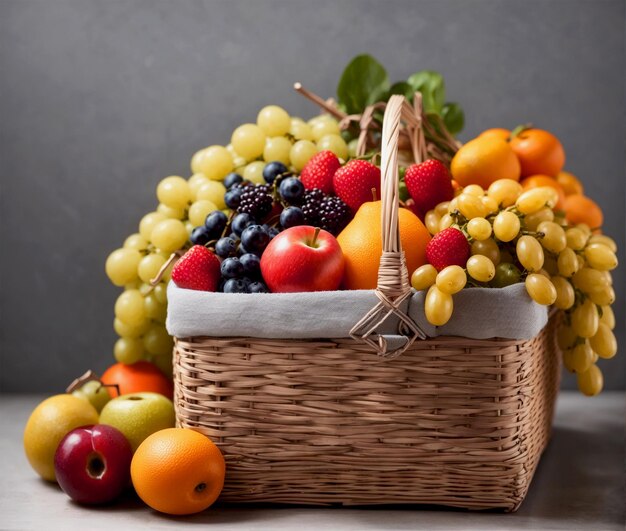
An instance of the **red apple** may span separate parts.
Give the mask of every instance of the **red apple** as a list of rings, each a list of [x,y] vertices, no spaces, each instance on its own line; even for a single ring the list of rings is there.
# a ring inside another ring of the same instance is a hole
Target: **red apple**
[[[342,251],[336,239],[328,232],[312,226],[295,226],[284,231],[274,237],[265,250],[261,259],[261,273],[271,292],[303,292],[336,290],[339,286],[343,276],[344,268],[344,259]]]
[[[132,458],[132,452],[130,444],[121,432],[112,426],[98,424],[78,428],[71,431],[62,439],[57,448],[54,461],[56,478],[63,491],[76,502],[87,504],[101,504],[111,501],[117,497],[130,485],[130,465]]]

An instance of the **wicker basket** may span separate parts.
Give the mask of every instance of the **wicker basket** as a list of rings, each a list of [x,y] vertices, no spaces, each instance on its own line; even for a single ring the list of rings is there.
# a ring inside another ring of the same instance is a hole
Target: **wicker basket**
[[[178,426],[195,429],[209,436],[221,449],[227,460],[227,477],[221,500],[229,502],[274,502],[318,505],[433,504],[466,508],[515,510],[524,499],[541,454],[548,442],[560,375],[559,358],[554,342],[555,314],[537,337],[527,341],[449,337],[422,340],[420,331],[398,308],[411,291],[399,241],[397,221],[397,144],[399,124],[409,115],[402,97],[392,97],[384,116],[382,156],[383,248],[377,293],[381,302],[354,328],[354,338],[307,340],[193,337],[176,339],[174,360],[175,402]],[[376,335],[376,326],[393,313],[403,321],[408,340],[399,351],[388,353],[384,338]]]

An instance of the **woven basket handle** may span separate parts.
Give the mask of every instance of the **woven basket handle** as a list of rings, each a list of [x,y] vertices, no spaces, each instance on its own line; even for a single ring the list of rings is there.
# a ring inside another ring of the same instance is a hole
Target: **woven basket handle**
[[[426,335],[401,307],[403,302],[412,294],[405,257],[401,244],[399,228],[399,185],[398,162],[398,143],[401,126],[405,123],[417,161],[421,162],[423,133],[421,129],[421,98],[416,97],[416,108],[412,107],[402,95],[392,95],[388,103],[384,115],[382,132],[381,195],[382,254],[379,267],[377,288],[375,292],[379,300],[376,306],[357,323],[350,332],[351,337],[362,340],[369,344],[382,356],[391,358],[400,355],[418,338],[424,339]],[[395,339],[402,338],[406,340],[398,342],[392,347],[387,337],[377,333],[376,329],[392,315],[400,319],[399,332],[400,336],[391,336]]]

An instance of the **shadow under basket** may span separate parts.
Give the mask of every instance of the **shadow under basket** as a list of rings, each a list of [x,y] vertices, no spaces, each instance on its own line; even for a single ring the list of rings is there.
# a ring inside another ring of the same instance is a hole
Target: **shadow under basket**
[[[265,502],[319,505],[431,504],[473,509],[516,510],[524,499],[539,460],[549,439],[555,402],[559,386],[560,360],[554,339],[558,314],[553,314],[540,334],[528,341],[442,337],[418,341],[396,359],[378,358],[367,345],[351,340],[282,340],[196,337],[176,340],[174,366],[175,392],[174,399],[178,426],[194,429],[210,437],[220,448],[227,461],[226,483],[220,499],[226,502]]]

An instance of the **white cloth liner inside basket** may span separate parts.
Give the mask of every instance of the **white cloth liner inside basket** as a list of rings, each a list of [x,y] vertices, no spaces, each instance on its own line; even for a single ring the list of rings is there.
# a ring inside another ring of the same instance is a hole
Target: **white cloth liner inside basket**
[[[180,289],[171,281],[167,290],[168,300],[167,330],[172,336],[183,338],[198,336],[275,338],[279,339],[344,338],[349,337],[349,330],[379,301],[372,290],[298,293],[244,294],[226,294]],[[424,315],[424,300],[426,292],[415,292],[408,301],[410,316],[429,337],[444,336],[459,336],[477,339],[500,338],[527,340],[537,335],[548,322],[547,307],[536,304],[527,294],[523,282],[503,288],[477,288],[465,289],[453,296],[454,308],[453,316],[445,326],[437,327],[429,324]],[[390,339],[399,338],[396,319],[391,317],[378,332]]]

